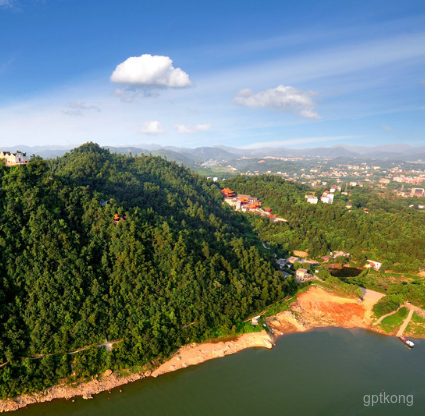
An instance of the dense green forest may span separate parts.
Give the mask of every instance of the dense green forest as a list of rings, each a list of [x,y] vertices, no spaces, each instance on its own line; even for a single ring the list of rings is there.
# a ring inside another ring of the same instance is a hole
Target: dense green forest
[[[276,176],[263,175],[254,177],[239,176],[225,181],[225,185],[240,194],[250,194],[262,200],[264,204],[273,208],[273,212],[289,221],[285,223],[272,224],[266,218],[258,216],[252,217],[251,222],[262,237],[276,247],[287,251],[298,250],[307,250],[312,257],[321,256],[335,250],[345,250],[353,254],[355,261],[365,262],[367,254],[384,263],[383,268],[398,271],[417,271],[425,266],[425,214],[403,206],[397,202],[382,198],[374,191],[354,190],[350,196],[337,195],[335,202],[331,205],[320,203],[316,205],[307,203],[305,195],[311,193],[312,189],[300,184],[286,181]],[[345,206],[349,198],[354,208],[348,211]],[[315,193],[320,195],[321,189]],[[367,207],[368,213],[362,209]]]
[[[0,366],[0,391],[3,398],[44,388],[67,376],[72,380],[93,376],[107,369],[130,368],[163,359],[183,344],[234,332],[237,324],[250,314],[294,291],[295,284],[291,277],[284,281],[269,252],[262,248],[260,240],[245,217],[224,205],[218,187],[186,169],[158,157],[114,155],[90,142],[55,160],[46,161],[34,156],[28,165],[9,168],[0,165]],[[72,355],[65,353],[106,341],[119,340],[111,352],[95,346]]]

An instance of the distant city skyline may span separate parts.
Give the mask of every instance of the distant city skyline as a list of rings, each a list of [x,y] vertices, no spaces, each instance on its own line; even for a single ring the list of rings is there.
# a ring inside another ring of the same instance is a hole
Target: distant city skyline
[[[425,3],[413,0],[345,3],[303,1],[294,3],[271,1],[217,1],[212,4],[187,1],[177,3],[166,0],[159,4],[123,0],[117,3],[107,0],[103,2],[16,0],[0,0],[0,146],[66,145],[72,147],[91,140],[105,146],[140,146],[144,143],[181,147],[228,146],[251,148],[266,147],[316,147],[340,144],[368,146],[403,142],[415,146],[425,145]]]

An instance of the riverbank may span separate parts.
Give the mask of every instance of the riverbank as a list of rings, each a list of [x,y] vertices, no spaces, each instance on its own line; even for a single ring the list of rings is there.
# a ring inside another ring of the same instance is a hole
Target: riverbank
[[[400,327],[395,327],[393,332],[386,332],[383,327],[378,326],[380,320],[374,319],[373,306],[385,295],[368,289],[363,289],[363,301],[356,298],[351,298],[343,297],[316,286],[308,288],[309,290],[297,296],[297,301],[293,303],[288,311],[281,312],[267,319],[267,324],[273,331],[276,337],[286,333],[297,332],[303,332],[322,327],[359,328],[370,330],[384,335],[393,336],[398,336],[403,335],[416,338],[424,338],[421,333],[416,331],[410,332],[408,327],[414,311],[421,316],[425,315],[425,311],[415,306],[408,304],[403,305],[410,310],[409,314]]]
[[[273,340],[265,330],[260,332],[245,334],[235,339],[224,341],[217,341],[198,344],[194,343],[181,347],[171,359],[161,365],[153,371],[141,372],[125,376],[120,376],[110,370],[106,371],[99,380],[94,380],[84,383],[80,383],[75,388],[66,384],[54,386],[42,392],[29,395],[23,395],[13,399],[0,400],[0,413],[5,412],[11,412],[32,404],[46,402],[57,399],[64,399],[71,400],[75,397],[79,396],[85,399],[91,399],[93,395],[148,377],[157,377],[163,374],[185,368],[192,365],[196,365],[215,358],[223,357],[240,351],[247,348],[258,347],[272,348]]]
[[[14,399],[0,400],[0,413],[14,411],[34,403],[46,402],[56,399],[71,399],[78,396],[88,399],[97,394],[150,376],[154,377],[190,366],[199,364],[212,359],[226,356],[248,348],[257,347],[271,348],[276,338],[284,334],[295,332],[304,332],[320,327],[362,328],[388,335],[380,329],[373,325],[373,316],[372,309],[375,303],[384,295],[369,290],[365,290],[363,302],[357,299],[343,297],[320,288],[311,286],[306,292],[297,295],[297,301],[290,305],[290,310],[281,312],[274,316],[267,318],[267,324],[274,333],[273,337],[265,331],[245,334],[234,339],[197,344],[193,343],[182,347],[167,361],[153,371],[142,372],[125,376],[121,376],[108,370],[99,380],[94,380],[87,383],[80,383],[76,388],[65,384],[52,387],[43,392],[35,394],[21,396]]]

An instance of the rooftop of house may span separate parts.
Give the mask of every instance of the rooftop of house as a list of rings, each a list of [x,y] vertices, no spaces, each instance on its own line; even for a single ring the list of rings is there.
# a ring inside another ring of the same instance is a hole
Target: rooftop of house
[[[300,258],[292,256],[290,257],[286,260],[290,263],[294,263],[300,260]]]

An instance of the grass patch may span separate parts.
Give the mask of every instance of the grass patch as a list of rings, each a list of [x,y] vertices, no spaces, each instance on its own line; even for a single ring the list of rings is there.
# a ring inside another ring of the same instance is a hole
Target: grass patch
[[[401,326],[408,315],[408,309],[405,307],[401,307],[396,313],[385,318],[384,318],[380,324],[380,327],[387,333],[393,333]]]
[[[425,318],[419,316],[415,311],[412,316],[412,318],[409,324],[406,329],[406,334],[407,332],[410,336],[415,337],[425,338]]]
[[[202,176],[221,176],[220,180],[223,178],[228,178],[238,175],[229,168],[220,166],[199,166],[197,167],[193,167],[192,170],[196,173]]]
[[[369,272],[364,274],[362,273],[358,276],[346,279],[346,281],[352,283],[357,284],[369,289],[384,293],[391,285],[398,284],[415,283],[419,283],[419,284],[423,282],[423,278],[414,274],[408,273],[399,273],[391,272],[387,273],[379,271],[371,270]]]
[[[237,326],[236,334],[239,335],[243,334],[248,333],[260,332],[266,328],[263,325],[265,322],[264,318],[260,318],[258,321],[258,325],[255,325],[257,326],[251,324],[251,321],[245,322]]]
[[[424,324],[425,324],[425,318],[424,318],[416,313],[415,311],[412,316],[411,322],[415,323]]]

